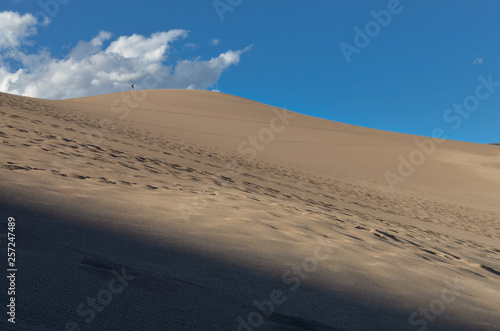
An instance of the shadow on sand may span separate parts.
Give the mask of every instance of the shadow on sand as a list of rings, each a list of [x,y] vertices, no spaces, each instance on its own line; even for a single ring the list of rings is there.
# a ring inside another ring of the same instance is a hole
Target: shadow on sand
[[[347,295],[306,282],[294,293],[281,279],[242,266],[224,262],[181,249],[167,242],[161,243],[138,239],[125,234],[82,225],[70,215],[64,217],[45,214],[39,211],[29,210],[24,206],[5,203],[0,208],[2,251],[6,246],[5,234],[7,217],[16,217],[16,260],[18,271],[16,277],[16,325],[8,323],[4,311],[0,326],[4,330],[245,330],[419,330],[407,322],[411,312],[376,305],[370,302],[360,302]],[[438,325],[436,321],[428,330],[455,330],[461,326]],[[6,277],[1,277],[2,307],[6,307]],[[278,288],[284,294],[272,301],[271,293]],[[254,301],[262,308],[258,310]]]

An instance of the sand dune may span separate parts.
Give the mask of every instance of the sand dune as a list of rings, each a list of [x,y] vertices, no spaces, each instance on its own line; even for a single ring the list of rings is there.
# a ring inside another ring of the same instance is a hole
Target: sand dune
[[[381,131],[313,118],[233,96],[205,91],[149,90],[54,101],[0,94],[0,194],[2,246],[6,247],[7,217],[16,218],[17,263],[16,324],[9,323],[4,313],[0,329],[46,330],[336,330],[500,330],[500,150],[497,146],[465,143]],[[9,286],[3,278],[2,291]]]

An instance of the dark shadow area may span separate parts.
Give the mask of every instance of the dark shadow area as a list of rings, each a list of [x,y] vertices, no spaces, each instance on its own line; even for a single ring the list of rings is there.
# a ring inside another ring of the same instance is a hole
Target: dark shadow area
[[[18,270],[16,277],[16,325],[9,324],[4,311],[0,324],[1,330],[253,330],[418,330],[423,325],[413,326],[408,323],[411,312],[391,307],[376,306],[375,301],[362,303],[349,296],[305,282],[296,292],[291,292],[289,286],[279,278],[260,273],[248,268],[218,261],[176,247],[170,243],[156,244],[115,232],[84,226],[69,215],[65,217],[51,215],[26,207],[29,203],[12,204],[4,199],[0,203],[1,247],[5,259],[7,217],[16,217],[16,262]],[[427,330],[466,330],[468,326],[444,325],[442,319],[428,324]],[[6,276],[1,277],[2,307],[6,308]],[[277,288],[284,294],[280,297],[271,295]],[[257,310],[254,300],[262,308]]]

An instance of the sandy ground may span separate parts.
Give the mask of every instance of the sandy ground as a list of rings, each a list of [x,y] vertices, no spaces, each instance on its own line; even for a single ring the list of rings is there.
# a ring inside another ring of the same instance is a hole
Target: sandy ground
[[[2,330],[468,330],[500,330],[500,148],[379,131],[309,117],[236,97],[207,91],[148,90],[50,102],[0,93],[0,234],[4,271],[7,267],[8,217],[16,219],[16,324],[9,323],[7,312],[9,280],[1,276]],[[445,128],[435,136],[445,137]]]

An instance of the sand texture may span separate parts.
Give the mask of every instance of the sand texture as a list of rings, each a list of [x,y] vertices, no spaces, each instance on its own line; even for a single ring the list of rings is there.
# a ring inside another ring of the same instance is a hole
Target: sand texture
[[[310,117],[233,96],[207,91],[149,90],[56,101],[27,98],[0,93],[0,236],[2,251],[7,252],[7,217],[16,219],[16,324],[9,323],[3,310],[0,330],[319,330],[500,330],[500,147],[458,142],[374,130]],[[6,306],[7,279],[1,276],[2,307]],[[398,179],[388,185],[387,176]],[[6,269],[5,252],[1,267]]]

